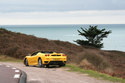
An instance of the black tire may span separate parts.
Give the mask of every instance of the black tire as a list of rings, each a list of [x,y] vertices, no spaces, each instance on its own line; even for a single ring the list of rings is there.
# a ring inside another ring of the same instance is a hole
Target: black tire
[[[47,63],[46,68],[49,68],[49,65]]]
[[[65,64],[61,64],[61,65],[58,66],[60,67],[65,66]]]
[[[65,66],[65,64],[64,64],[61,66]]]
[[[25,66],[30,66],[28,64],[28,60],[26,58],[24,62]]]
[[[38,61],[38,65],[40,68],[45,66],[43,64],[41,58],[39,58]]]

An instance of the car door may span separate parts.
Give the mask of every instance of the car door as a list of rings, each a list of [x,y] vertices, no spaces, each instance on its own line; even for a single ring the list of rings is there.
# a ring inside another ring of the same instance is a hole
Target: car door
[[[30,61],[31,65],[36,65],[37,63],[36,59],[37,57],[38,52],[34,52],[36,53],[31,54]]]

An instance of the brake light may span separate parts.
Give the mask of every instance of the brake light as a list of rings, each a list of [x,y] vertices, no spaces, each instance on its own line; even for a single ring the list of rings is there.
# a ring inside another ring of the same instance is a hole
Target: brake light
[[[63,56],[66,56],[64,53]]]
[[[48,55],[50,54],[46,55],[44,56],[50,56]]]

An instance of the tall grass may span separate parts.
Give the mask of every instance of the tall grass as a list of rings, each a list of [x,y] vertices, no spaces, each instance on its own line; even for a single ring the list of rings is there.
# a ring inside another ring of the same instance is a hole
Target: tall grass
[[[108,80],[114,82],[116,82],[125,83],[125,79],[114,77],[111,76],[106,74],[97,72],[98,71],[88,70],[82,69],[74,65],[68,64],[65,66],[70,68],[71,69],[67,71],[81,72],[80,73],[88,74],[89,76],[94,77],[98,79],[104,80]]]
[[[11,57],[4,55],[0,55],[0,62],[23,62],[23,60],[21,59],[19,59]]]

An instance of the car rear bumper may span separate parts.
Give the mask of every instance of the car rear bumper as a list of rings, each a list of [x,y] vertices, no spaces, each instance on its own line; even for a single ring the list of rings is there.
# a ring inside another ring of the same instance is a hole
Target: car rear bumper
[[[62,65],[66,64],[66,61],[44,61],[45,64],[52,65]]]
[[[46,64],[44,65],[48,64],[53,65],[66,64],[67,58],[68,57],[48,57],[43,59],[43,64]]]

